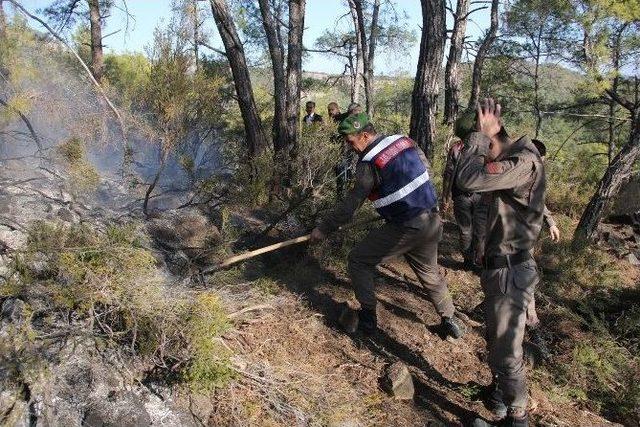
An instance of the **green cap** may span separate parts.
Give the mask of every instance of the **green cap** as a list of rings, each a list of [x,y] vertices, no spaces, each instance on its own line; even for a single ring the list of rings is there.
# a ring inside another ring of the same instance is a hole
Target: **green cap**
[[[343,135],[347,135],[357,133],[361,131],[364,127],[370,123],[370,119],[366,113],[358,113],[347,116],[339,125],[338,128],[338,132]]]
[[[468,109],[460,114],[456,121],[455,120],[454,132],[457,137],[463,140],[473,132],[475,131],[476,126],[476,111],[474,110]]]

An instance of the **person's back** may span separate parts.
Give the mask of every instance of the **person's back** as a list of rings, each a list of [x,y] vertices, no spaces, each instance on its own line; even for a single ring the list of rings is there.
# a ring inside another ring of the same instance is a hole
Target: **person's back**
[[[543,219],[546,179],[543,164],[538,152],[527,136],[516,141],[493,162],[482,165],[470,162],[474,154],[466,156],[458,167],[458,185],[464,190],[472,192],[492,192],[488,208],[486,229],[485,256],[508,255],[531,250],[541,231]],[[488,139],[484,134],[474,133],[469,136],[469,145],[471,150],[477,149],[478,143],[489,145],[490,141],[480,142],[476,139]]]

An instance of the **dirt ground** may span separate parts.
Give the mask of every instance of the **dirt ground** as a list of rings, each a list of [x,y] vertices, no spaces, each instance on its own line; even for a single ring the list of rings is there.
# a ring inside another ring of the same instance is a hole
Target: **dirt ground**
[[[338,325],[338,314],[345,303],[353,305],[354,299],[347,277],[339,269],[324,266],[303,247],[275,253],[247,264],[230,279],[225,276],[212,276],[210,280],[234,303],[232,315],[236,328],[224,338],[228,346],[235,354],[234,362],[243,375],[228,388],[219,392],[219,406],[209,420],[209,425],[266,425],[395,426],[464,425],[478,415],[490,417],[477,396],[481,386],[491,383],[490,373],[485,361],[485,346],[480,306],[482,299],[478,276],[462,269],[462,259],[457,253],[457,237],[455,225],[446,222],[444,239],[440,246],[439,262],[467,331],[464,337],[456,341],[442,339],[438,333],[439,318],[408,266],[400,260],[379,267],[377,283],[379,332],[373,340],[366,340],[345,334]],[[559,401],[546,391],[544,375],[533,369],[532,375],[530,409],[535,425],[582,426],[614,425],[598,415],[584,410],[569,401]],[[406,364],[412,374],[416,392],[413,401],[397,401],[380,390],[379,381],[385,366],[399,360]]]

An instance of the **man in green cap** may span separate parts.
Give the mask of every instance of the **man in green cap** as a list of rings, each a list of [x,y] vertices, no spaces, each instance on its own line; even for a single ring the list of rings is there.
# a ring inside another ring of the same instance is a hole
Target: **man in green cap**
[[[341,122],[338,129],[350,146],[358,155],[354,186],[339,205],[322,219],[311,234],[312,243],[323,240],[325,236],[350,220],[357,209],[369,198],[378,212],[387,221],[382,227],[373,230],[349,252],[348,271],[358,301],[361,307],[358,313],[358,330],[365,335],[373,335],[377,331],[376,298],[374,288],[374,277],[377,265],[399,256],[403,255],[424,287],[429,298],[442,318],[441,329],[444,335],[459,338],[464,332],[454,317],[454,307],[445,281],[439,272],[437,261],[437,250],[442,231],[437,198],[430,176],[429,164],[422,150],[410,139],[402,135],[383,136],[378,134],[366,113],[358,113],[348,117]]]
[[[460,155],[464,147],[463,140],[470,134],[469,129],[473,129],[475,121],[475,112],[468,110],[460,115],[455,123],[454,132],[459,139],[454,143],[449,151],[443,174],[443,186],[442,203],[443,211],[447,210],[452,200],[455,219],[459,229],[459,240],[465,268],[470,269],[475,268],[475,255],[474,251],[477,245],[475,240],[477,236],[475,222],[476,212],[480,198],[480,194],[461,190],[455,181],[455,173]]]
[[[527,402],[528,394],[523,356],[523,343],[528,306],[532,301],[535,287],[539,280],[536,263],[532,256],[532,250],[542,228],[546,179],[544,167],[539,152],[527,136],[514,141],[510,138],[501,122],[501,107],[491,99],[486,99],[478,110],[475,130],[465,140],[466,146],[460,157],[456,178],[461,190],[486,194],[487,204],[485,250],[481,283],[485,297],[484,306],[488,352],[488,361],[494,377],[487,403],[496,417],[500,419],[497,425],[503,426],[524,427],[528,426]],[[482,426],[492,425],[478,418],[473,425]]]

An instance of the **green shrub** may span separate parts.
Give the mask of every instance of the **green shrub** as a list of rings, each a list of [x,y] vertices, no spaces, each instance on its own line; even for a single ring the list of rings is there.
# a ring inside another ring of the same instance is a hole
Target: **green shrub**
[[[184,376],[192,388],[208,390],[225,385],[227,381],[234,377],[234,372],[230,365],[229,359],[230,353],[220,342],[220,336],[231,327],[218,296],[211,292],[206,292],[197,296],[190,310],[191,315],[187,321],[187,331],[191,357],[189,365],[184,372]]]
[[[57,151],[61,160],[67,168],[70,176],[70,185],[77,191],[88,191],[95,190],[100,182],[100,176],[97,170],[87,159],[86,148],[85,144],[78,138],[72,137],[58,146]]]
[[[561,379],[570,384],[565,391],[572,397],[579,400],[592,409],[613,415],[617,419],[624,422],[627,417],[632,417],[640,404],[640,388],[638,370],[639,366],[637,358],[632,357],[627,349],[621,347],[613,341],[605,338],[601,338],[587,342],[578,342],[573,350],[570,364],[560,367]]]
[[[160,369],[179,370],[180,378],[193,387],[207,389],[223,385],[232,375],[229,359],[229,353],[219,340],[220,335],[230,327],[219,298],[211,291],[194,296],[167,288],[162,276],[156,267],[156,259],[144,245],[146,238],[135,224],[107,226],[104,232],[99,232],[87,226],[54,224],[37,221],[29,230],[26,250],[13,259],[14,277],[0,288],[3,296],[17,296],[26,301],[37,299],[45,304],[42,314],[82,320],[81,325],[93,325],[85,332],[114,345],[121,345],[133,356],[154,364]]]
[[[613,256],[594,246],[572,248],[568,239],[556,244],[546,240],[541,245],[539,258],[543,271],[539,292],[556,307],[552,314],[555,323],[562,326],[548,329],[561,344],[562,353],[557,356],[562,362],[550,365],[542,369],[548,370],[564,396],[577,400],[593,410],[601,412],[619,421],[633,423],[634,411],[640,403],[640,359],[637,352],[639,337],[637,324],[640,312],[629,297],[638,291],[625,288],[623,275]],[[567,224],[566,217],[560,216],[562,232],[569,236],[573,228]]]

